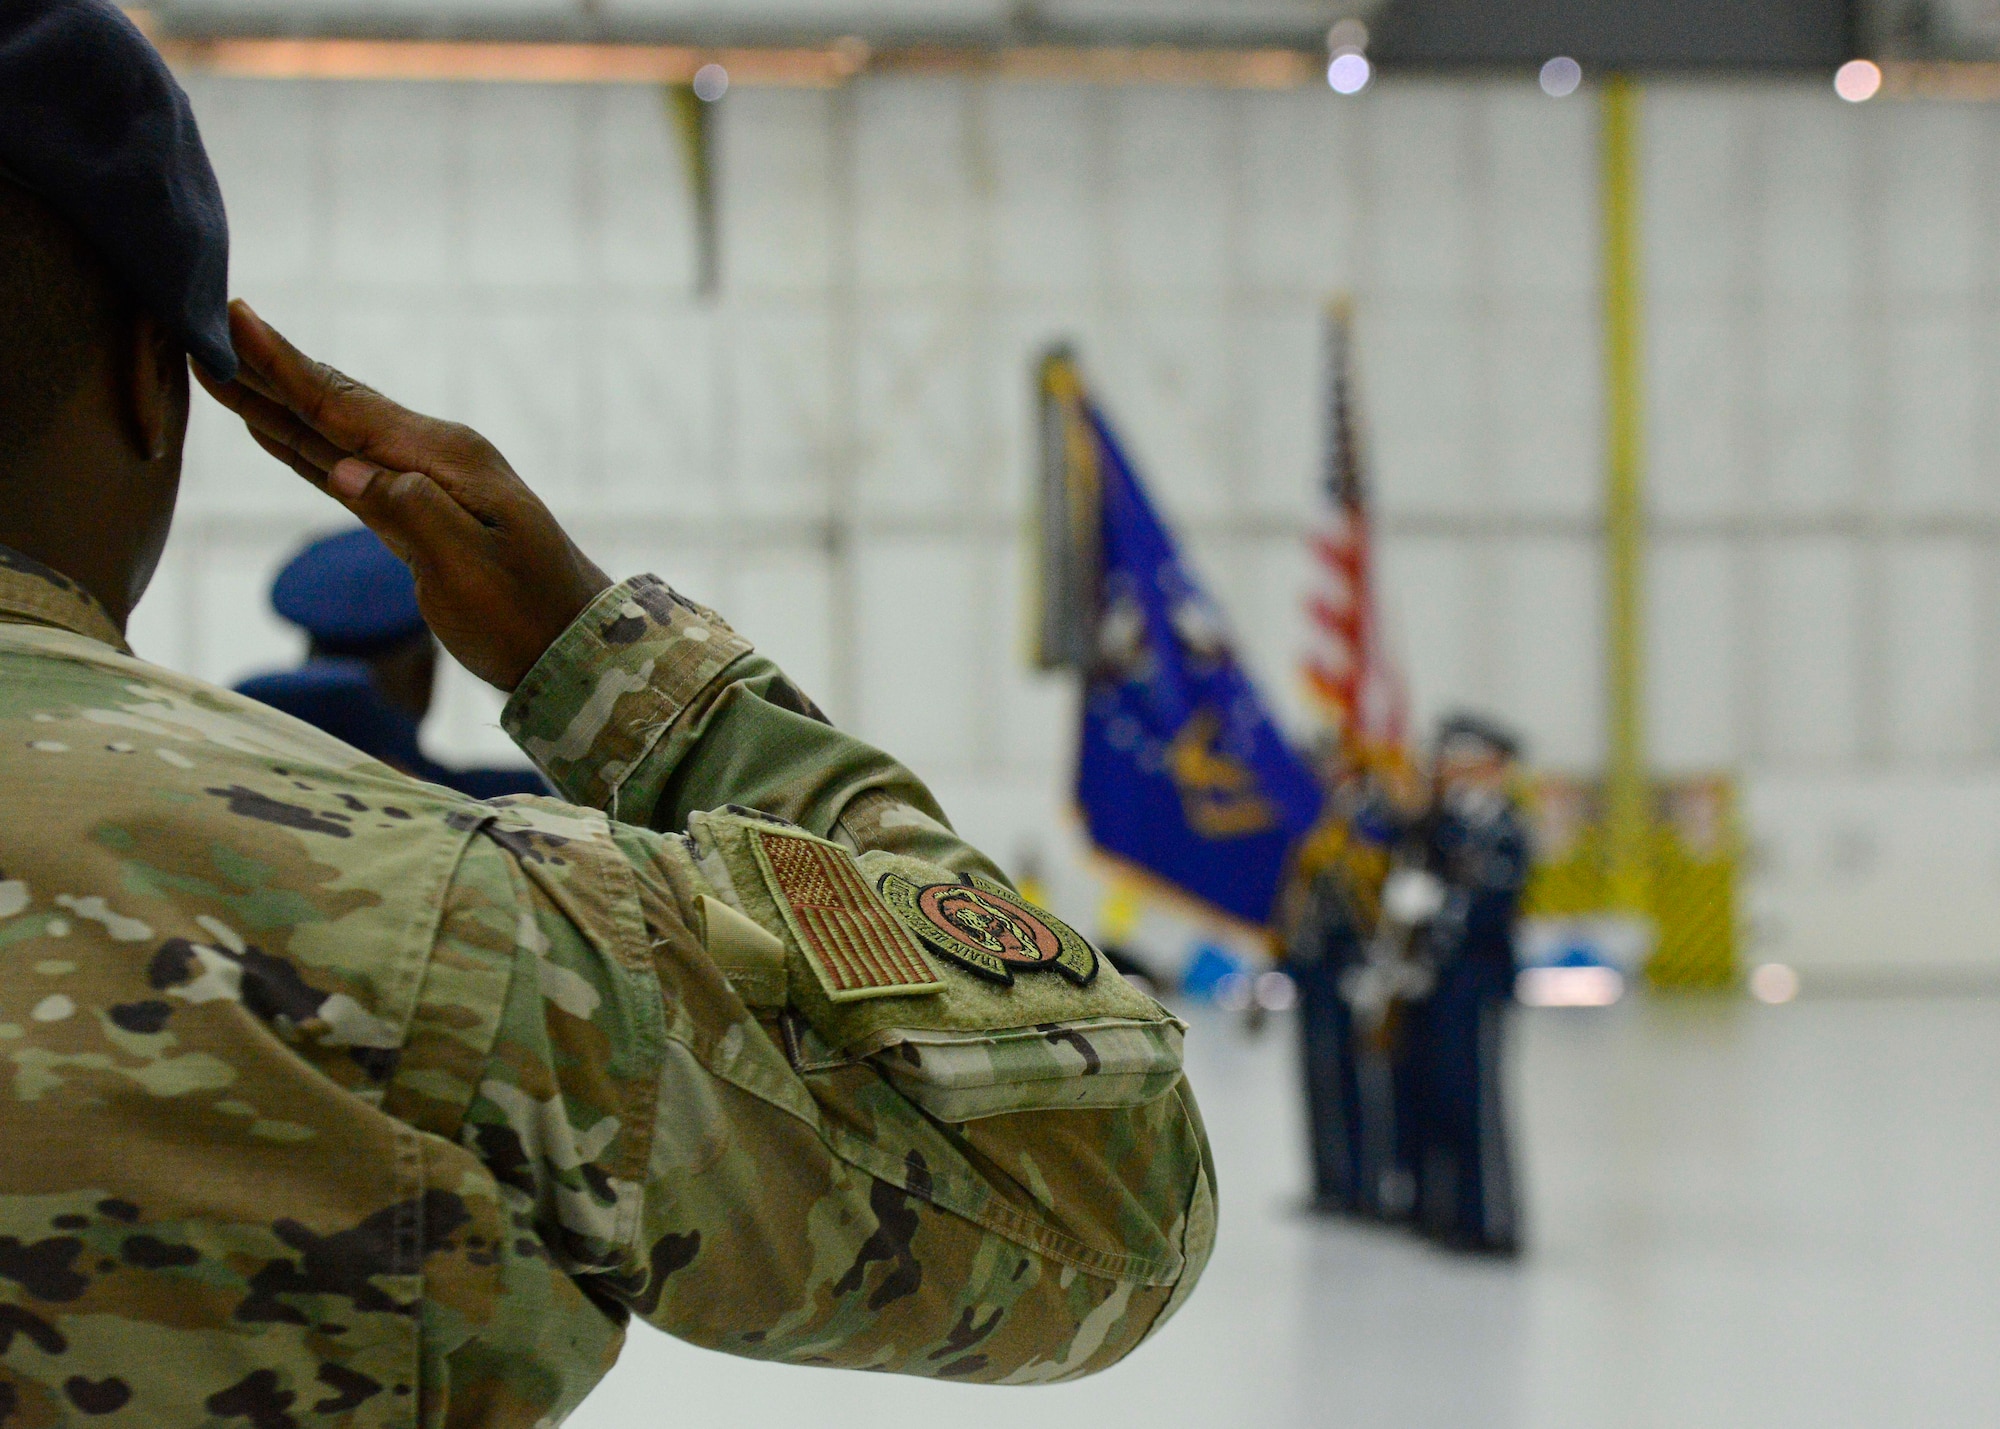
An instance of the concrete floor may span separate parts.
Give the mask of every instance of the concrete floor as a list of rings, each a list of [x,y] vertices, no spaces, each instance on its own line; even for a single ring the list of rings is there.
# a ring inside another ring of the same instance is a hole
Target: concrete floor
[[[1189,1046],[1222,1177],[1222,1237],[1204,1283],[1177,1320],[1120,1367],[1076,1386],[1013,1391],[749,1364],[690,1348],[640,1326],[616,1371],[570,1423],[588,1429],[667,1425],[800,1425],[836,1429],[928,1424],[1019,1429],[1024,1422],[1121,1426],[1395,1426],[1399,1429],[1658,1429],[1996,1426],[2000,1407],[2000,999],[1804,1001],[1772,1009],[1735,1001],[1518,1014],[1514,1047],[1518,1143],[1531,1211],[1531,1255],[1518,1267],[1460,1262],[1391,1233],[1306,1220],[1294,1211],[1304,1180],[1293,1086],[1293,1029],[1282,1018],[1256,1038],[1218,1016],[1201,1019]]]

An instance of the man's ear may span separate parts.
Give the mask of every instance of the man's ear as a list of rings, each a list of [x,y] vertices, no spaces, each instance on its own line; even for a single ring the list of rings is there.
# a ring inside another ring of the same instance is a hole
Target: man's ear
[[[141,311],[130,325],[125,367],[126,402],[130,431],[142,460],[157,461],[172,454],[184,437],[189,381],[186,352],[179,339],[148,313]]]

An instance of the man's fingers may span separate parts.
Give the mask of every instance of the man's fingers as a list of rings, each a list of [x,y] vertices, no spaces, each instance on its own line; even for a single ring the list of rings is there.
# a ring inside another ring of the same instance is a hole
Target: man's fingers
[[[247,375],[247,368],[239,368],[239,377],[224,382],[209,374],[198,362],[191,366],[195,376],[202,387],[214,400],[231,412],[240,415],[245,398],[256,390],[242,380]]]
[[[192,366],[196,377],[204,388],[218,401],[233,408],[234,393],[239,389],[255,392],[268,398],[274,397],[267,383],[255,373],[247,361],[240,360],[236,376],[226,381],[217,378],[197,361]]]
[[[235,381],[219,382],[200,370],[198,363],[195,370],[204,388],[221,405],[243,420],[250,435],[261,448],[315,486],[325,487],[329,469],[346,455],[334,449],[282,406]]]
[[[256,435],[267,437],[297,453],[322,474],[350,453],[328,441],[287,407],[246,389],[234,394],[228,405]]]
[[[462,563],[475,552],[468,543],[484,538],[484,528],[432,479],[420,472],[393,472],[356,459],[339,462],[328,482],[329,489],[422,577],[425,570]]]
[[[269,382],[252,369],[247,363],[239,363],[238,375],[236,381],[248,390],[273,401],[282,401],[279,395]]]
[[[511,689],[549,644],[610,581],[580,554],[554,519],[491,444],[468,428],[414,413],[301,353],[241,302],[231,304],[230,323],[242,373],[236,382],[202,381],[219,402],[242,419],[260,447],[321,488],[373,530],[414,571],[425,616],[460,661],[501,689]]]
[[[260,434],[253,428],[249,428],[250,434],[255,442],[269,454],[315,486],[322,486],[325,481],[325,475],[308,461],[290,448]]]
[[[254,313],[247,304],[238,299],[231,304],[231,335],[252,382],[264,385],[275,398],[333,444],[351,452],[362,453],[394,467],[416,467],[421,453],[411,439],[425,419],[330,367],[309,358]]]
[[[485,537],[484,525],[418,464],[450,466],[455,450],[412,450],[406,462],[383,461],[378,455],[383,446],[415,445],[419,427],[434,428],[432,446],[441,446],[449,428],[417,416],[303,356],[241,302],[232,305],[232,328],[242,361],[240,378],[230,383],[202,382],[216,399],[242,419],[259,446],[348,507],[413,567],[454,560],[470,541]],[[401,444],[344,423],[357,403],[400,428]],[[342,443],[342,434],[358,439]]]
[[[422,470],[432,475],[459,454],[459,428],[412,411],[333,368],[307,357],[240,300],[231,304],[232,333],[243,361],[241,382],[293,412],[334,445],[369,458],[392,470]]]

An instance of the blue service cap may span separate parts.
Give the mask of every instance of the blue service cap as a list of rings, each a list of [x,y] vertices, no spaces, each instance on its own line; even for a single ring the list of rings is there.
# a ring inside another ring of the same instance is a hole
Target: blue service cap
[[[273,608],[283,618],[305,630],[325,648],[359,653],[403,640],[427,628],[417,601],[416,584],[409,570],[372,531],[361,528],[315,539],[298,552],[278,575],[270,595]]]
[[[1476,744],[1498,757],[1510,760],[1519,758],[1524,750],[1520,736],[1493,719],[1472,712],[1459,712],[1447,716],[1440,722],[1436,742],[1438,749],[1461,742]]]
[[[214,377],[232,378],[237,368],[227,316],[227,225],[222,197],[187,98],[159,54],[119,8],[107,0],[0,0],[0,173],[39,198],[76,227],[131,297],[179,335],[189,351]]]

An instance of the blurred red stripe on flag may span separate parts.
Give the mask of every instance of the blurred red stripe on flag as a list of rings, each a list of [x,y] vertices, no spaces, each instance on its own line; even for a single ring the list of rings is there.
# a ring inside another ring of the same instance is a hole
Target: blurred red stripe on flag
[[[1301,669],[1307,689],[1349,757],[1402,752],[1407,742],[1407,703],[1401,680],[1385,652],[1376,588],[1372,525],[1365,465],[1354,401],[1352,308],[1343,300],[1329,305],[1326,318],[1327,400],[1327,452],[1318,527],[1308,540],[1317,578],[1305,601],[1312,637]]]

